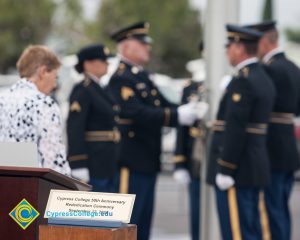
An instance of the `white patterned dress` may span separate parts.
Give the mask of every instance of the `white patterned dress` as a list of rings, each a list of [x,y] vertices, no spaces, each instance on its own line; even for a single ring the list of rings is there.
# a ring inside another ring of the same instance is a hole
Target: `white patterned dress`
[[[38,151],[39,165],[41,167],[50,168],[63,174],[70,175],[71,172],[68,161],[66,159],[66,150],[62,140],[62,125],[60,113],[58,106],[52,98],[42,93],[37,89],[36,85],[30,82],[25,79],[21,79],[10,88],[0,93],[0,142],[33,142],[37,144]]]

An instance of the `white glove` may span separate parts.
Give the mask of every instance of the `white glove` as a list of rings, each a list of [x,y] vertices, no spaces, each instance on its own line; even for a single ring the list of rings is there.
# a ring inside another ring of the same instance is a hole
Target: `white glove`
[[[174,179],[177,183],[185,185],[190,183],[191,181],[190,175],[188,171],[185,169],[178,169],[173,173],[173,177]]]
[[[178,120],[180,125],[184,125],[189,126],[193,125],[197,118],[197,103],[195,102],[189,102],[191,103],[184,104],[178,107],[177,112],[178,110]]]
[[[73,177],[87,183],[90,179],[89,172],[88,168],[80,168],[76,169],[72,169],[72,177]]]
[[[209,108],[209,107],[208,103],[207,103],[203,101],[199,102],[198,101],[196,107],[197,111],[197,119],[202,119],[206,114]]]
[[[216,183],[217,187],[221,190],[226,190],[233,186],[235,183],[235,181],[231,176],[222,174],[221,173],[217,173],[215,181],[216,181]]]

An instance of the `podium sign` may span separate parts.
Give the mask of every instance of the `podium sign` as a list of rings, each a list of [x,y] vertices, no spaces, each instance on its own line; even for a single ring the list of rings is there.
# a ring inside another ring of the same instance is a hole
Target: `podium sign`
[[[79,191],[57,190],[51,190],[45,212],[44,217],[47,218],[49,223],[72,225],[100,226],[111,227],[117,227],[130,222],[131,215],[135,198],[135,195],[131,194],[119,194],[109,193],[91,192]]]
[[[44,168],[9,167],[0,166],[0,191],[2,195],[0,199],[0,233],[1,239],[20,240],[38,240],[38,229],[40,224],[47,224],[47,219],[43,218],[46,205],[49,195],[51,189],[88,190],[92,187],[74,179],[70,178],[52,170]]]

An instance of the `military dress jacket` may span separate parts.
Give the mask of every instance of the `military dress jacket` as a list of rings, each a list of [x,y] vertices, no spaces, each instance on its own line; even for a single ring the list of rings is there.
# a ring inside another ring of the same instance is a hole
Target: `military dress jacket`
[[[216,120],[213,129],[213,134],[209,154],[207,181],[211,184],[215,184],[215,175],[219,173],[232,176],[235,180],[236,186],[253,187],[263,187],[269,184],[270,180],[270,164],[266,144],[266,140],[267,128],[275,97],[275,89],[271,80],[260,65],[257,63],[252,63],[242,68],[229,84],[221,100]]]
[[[201,164],[205,159],[206,155],[205,150],[206,146],[206,136],[207,130],[205,125],[205,121],[198,120],[191,126],[177,126],[177,134],[175,152],[175,169],[183,168],[188,170],[192,178],[196,179],[200,178],[200,170]],[[183,90],[182,98],[181,103],[185,104],[192,101],[202,101],[204,97],[205,87],[203,82],[194,82],[189,80]]]
[[[70,105],[69,114],[67,122],[68,148],[68,159],[72,168],[88,167],[91,178],[110,178],[114,176],[116,172],[119,149],[120,134],[117,127],[117,123],[119,111],[119,107],[110,95],[108,91],[104,89],[97,83],[93,80],[89,78],[86,78],[74,87],[70,96]]]
[[[121,61],[116,72],[112,76],[109,85],[110,89],[121,108],[119,126],[122,136],[120,155],[120,167],[126,167],[131,171],[147,174],[154,174],[160,170],[161,138],[161,131],[163,126],[176,126],[177,122],[177,106],[166,100],[150,79],[149,73],[140,67]]]
[[[293,171],[298,169],[300,165],[299,156],[294,130],[294,126],[293,119],[295,115],[299,115],[300,109],[300,71],[297,66],[286,58],[283,51],[272,56],[264,66],[265,70],[271,78],[276,89],[277,93],[268,131],[267,144],[272,168],[276,170],[289,171]]]

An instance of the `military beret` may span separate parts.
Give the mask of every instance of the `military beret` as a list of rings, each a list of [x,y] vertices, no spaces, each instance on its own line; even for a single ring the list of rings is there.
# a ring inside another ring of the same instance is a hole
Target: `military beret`
[[[227,38],[229,42],[252,42],[254,43],[259,41],[263,34],[261,32],[248,28],[230,24],[228,24],[226,25],[227,33]]]
[[[276,28],[276,21],[264,21],[266,22],[256,23],[258,24],[245,25],[244,27],[255,30],[260,32],[265,33],[269,31],[277,29]]]
[[[83,67],[83,63],[88,60],[93,60],[98,59],[105,62],[107,61],[107,58],[111,56],[110,52],[108,48],[104,46],[99,44],[100,45],[90,45],[83,48],[77,53],[78,62],[75,66],[75,68],[77,71],[77,72],[81,73],[84,71]]]
[[[150,24],[147,22],[141,22],[134,24],[121,29],[113,34],[111,35],[111,39],[115,41],[116,42],[120,42],[126,39],[128,39],[133,38],[145,43],[150,44],[152,43],[152,38],[148,35],[149,33]]]

